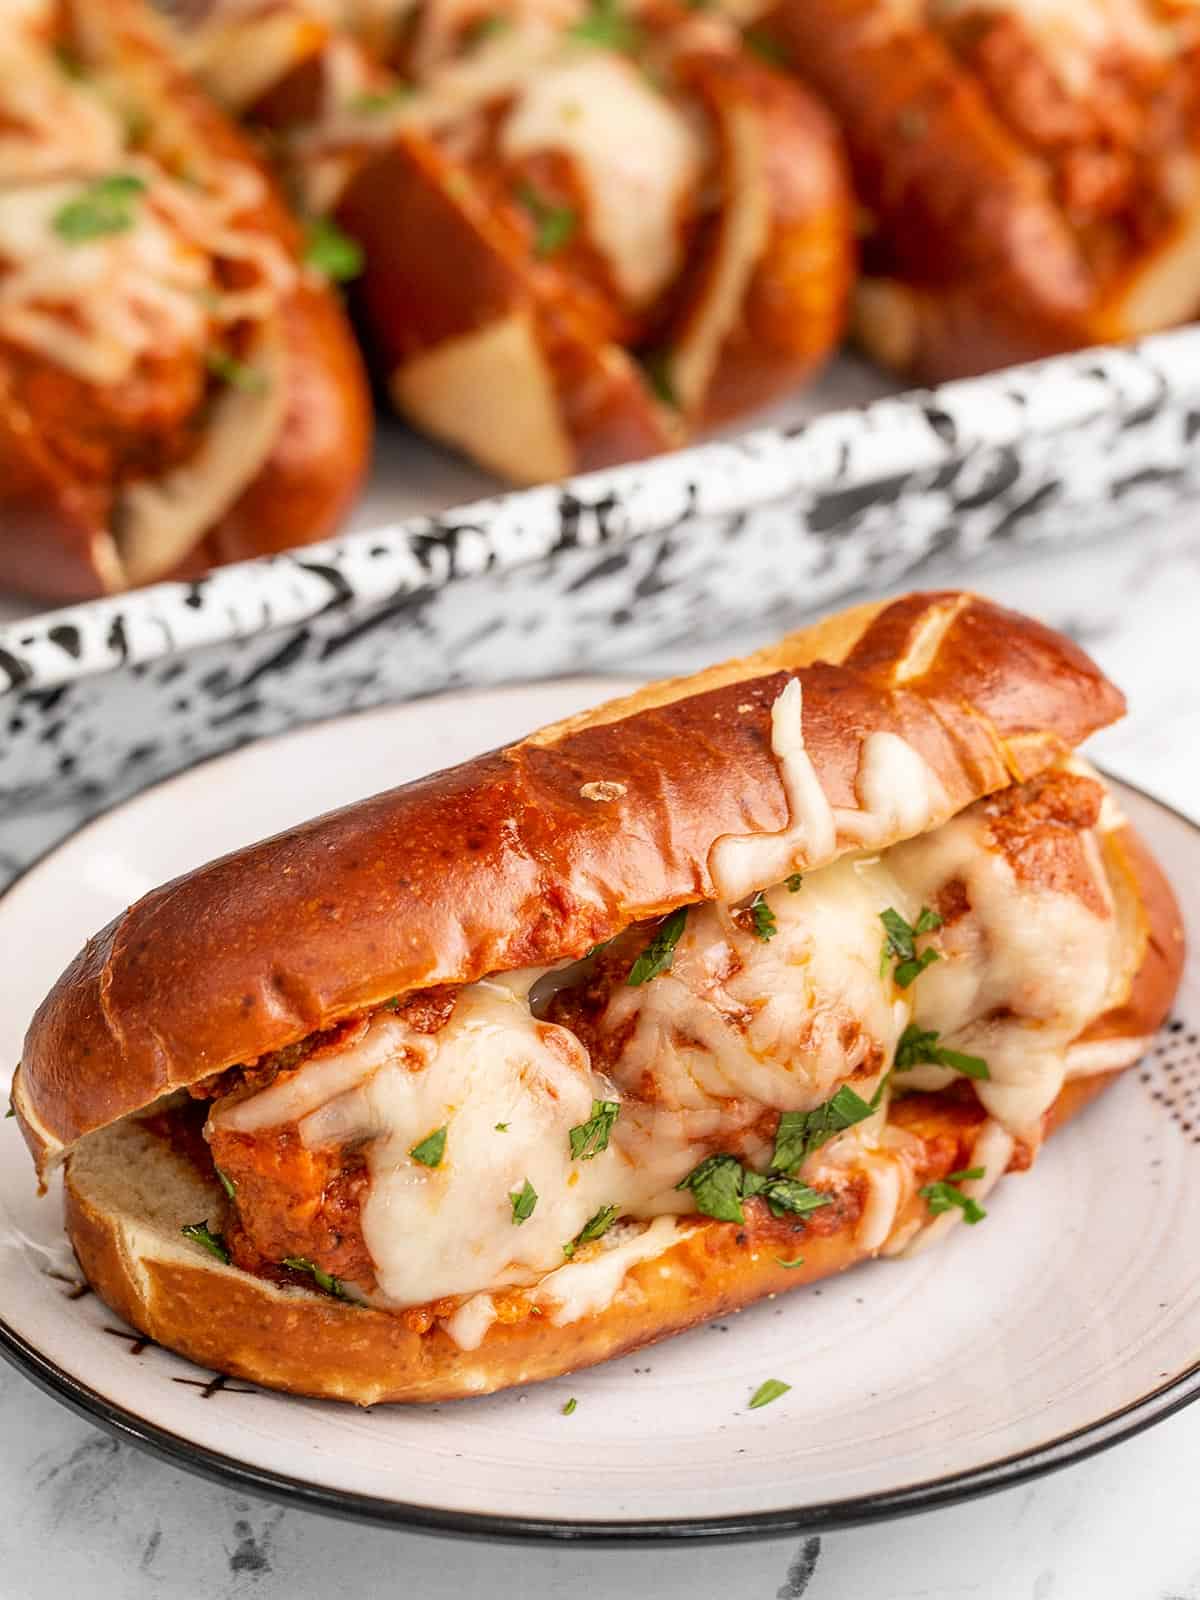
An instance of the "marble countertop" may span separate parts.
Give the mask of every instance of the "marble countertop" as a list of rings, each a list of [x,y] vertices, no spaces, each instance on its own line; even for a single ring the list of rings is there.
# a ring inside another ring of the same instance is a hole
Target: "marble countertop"
[[[347,1524],[253,1500],[169,1468],[82,1422],[0,1364],[0,1600],[62,1600],[83,1592],[94,1600],[188,1597],[323,1600],[349,1584],[362,1599],[405,1593],[427,1600],[645,1593],[666,1600],[721,1594],[774,1600],[1200,1600],[1200,1522],[1195,1507],[1200,1468],[1200,1406],[1067,1471],[985,1499],[899,1522],[802,1540],[622,1552],[457,1542]],[[1129,720],[1094,741],[1091,752],[1112,771],[1200,818],[1200,684],[1194,666],[1200,592],[1200,511],[1154,530],[1051,557],[1035,555],[972,575],[976,587],[1006,604],[1031,611],[1075,636],[1127,690]],[[0,824],[0,881],[77,824],[81,816],[66,812]],[[648,676],[685,670],[762,641],[748,634],[669,650],[630,666]],[[961,581],[961,575],[930,570],[920,582]]]

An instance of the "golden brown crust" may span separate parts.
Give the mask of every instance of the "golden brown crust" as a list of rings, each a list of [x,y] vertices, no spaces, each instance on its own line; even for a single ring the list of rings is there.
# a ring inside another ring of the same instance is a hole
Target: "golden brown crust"
[[[286,359],[286,404],[277,442],[253,481],[174,573],[153,576],[192,576],[217,563],[309,543],[331,534],[360,486],[368,463],[371,426],[370,397],[360,356],[335,291],[303,274],[280,308]],[[77,480],[70,465],[51,454],[38,434],[38,419],[18,407],[0,358],[0,584],[51,600],[84,600],[122,588],[128,581],[116,542],[96,512],[89,486]],[[208,156],[234,162],[267,175],[243,136],[175,63],[164,44],[160,26],[139,0],[74,0],[69,10],[87,58],[101,61],[157,108],[165,147],[203,148]],[[269,182],[263,203],[244,220],[275,235],[296,256],[301,246],[297,227]]]
[[[188,565],[188,576],[212,566],[274,553],[315,542],[333,533],[351,509],[368,469],[373,427],[371,398],[362,359],[336,295],[327,287],[305,279],[281,307],[288,350],[287,408],[273,449],[254,480],[205,539]]]
[[[859,301],[859,333],[872,353],[887,364],[932,383],[1139,332],[1188,314],[1186,278],[1194,207],[1149,241],[1131,220],[1118,270],[1091,259],[1078,215],[1056,193],[1047,152],[1030,146],[1002,116],[984,83],[923,14],[868,0],[780,0],[770,26],[786,41],[799,72],[824,95],[845,130],[861,198],[875,230],[867,246],[867,275]],[[1161,258],[1165,267],[1156,291],[1150,280]]]
[[[424,138],[404,135],[366,161],[349,183],[337,206],[338,223],[362,245],[367,268],[354,291],[364,322],[371,328],[373,353],[395,397],[417,424],[478,456],[486,465],[511,477],[560,476],[661,452],[683,443],[675,418],[657,402],[635,363],[624,351],[598,340],[562,286],[553,265],[530,262],[526,237],[472,185],[466,173]],[[483,348],[467,348],[464,363],[446,371],[418,364],[490,329],[515,323],[528,333],[505,401],[516,418],[525,418],[525,392],[534,396],[529,404],[551,408],[544,429],[509,438],[489,412],[481,418],[478,438],[470,420],[478,412],[474,384],[497,379],[481,365]]]
[[[876,729],[899,733],[934,771],[954,810],[1041,769],[1124,710],[1120,694],[1076,646],[1037,623],[967,594],[933,593],[856,609],[750,657],[576,718],[530,739],[345,809],[215,862],[153,892],[89,942],[43,1003],[30,1026],[14,1091],[17,1109],[41,1158],[180,1086],[265,1054],[397,994],[577,955],[631,923],[716,893],[708,868],[711,846],[722,835],[780,831],[788,821],[787,801],[770,740],[770,709],[790,676],[803,683],[806,748],[830,803],[854,808],[862,740]]]
[[[1142,959],[1126,1000],[1095,1020],[1080,1036],[1079,1044],[1108,1039],[1141,1039],[1155,1031],[1166,1017],[1180,983],[1185,954],[1185,935],[1182,915],[1176,896],[1158,862],[1134,829],[1126,824],[1112,836],[1110,847],[1118,853],[1118,862],[1131,881],[1141,908],[1145,937]]]
[[[846,327],[856,259],[853,194],[840,134],[824,107],[796,83],[750,59],[746,52],[706,50],[682,55],[677,67],[683,79],[710,109],[724,149],[722,228],[730,228],[747,185],[737,155],[741,125],[749,118],[759,181],[765,187],[770,220],[767,241],[749,276],[731,325],[714,352],[714,364],[692,423],[709,428],[762,405],[812,377],[835,350]],[[673,370],[708,305],[723,252],[716,246],[700,262],[699,280],[685,297],[663,342],[675,355]]]
[[[409,132],[364,160],[337,203],[338,222],[364,246],[366,268],[355,292],[378,361],[395,401],[415,423],[513,479],[532,480],[590,470],[681,446],[692,433],[766,401],[807,377],[833,352],[845,327],[854,265],[853,204],[839,134],[827,114],[802,87],[751,60],[732,40],[681,53],[679,81],[712,116],[725,194],[718,222],[690,251],[695,265],[666,297],[673,305],[660,344],[673,405],[662,404],[638,362],[602,324],[614,306],[599,314],[560,261],[533,259],[527,220],[424,135]],[[751,189],[762,189],[768,227],[721,315],[713,309],[733,215]],[[707,348],[691,362],[692,382],[675,384],[673,368],[697,337]],[[501,381],[511,391],[499,412],[481,406],[478,390]],[[739,118],[753,148],[732,159]]]
[[[846,132],[861,196],[886,243],[886,275],[901,281],[910,319],[903,367],[931,382],[1078,345],[1092,290],[1084,263],[1039,167],[996,118],[978,86],[924,20],[886,19],[876,0],[785,0],[773,18],[800,70],[826,97]]]

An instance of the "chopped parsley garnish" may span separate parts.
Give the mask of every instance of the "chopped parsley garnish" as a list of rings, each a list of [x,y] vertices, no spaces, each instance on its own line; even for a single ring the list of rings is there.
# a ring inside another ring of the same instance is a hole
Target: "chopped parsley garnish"
[[[987,1062],[982,1058],[957,1051],[938,1045],[938,1032],[931,1030],[922,1030],[913,1022],[905,1028],[897,1046],[894,1066],[897,1071],[907,1071],[923,1063],[942,1066],[976,1080],[987,1080],[991,1076]]]
[[[532,1215],[538,1200],[538,1194],[527,1177],[521,1189],[510,1193],[513,1224],[518,1226],[522,1224]]]
[[[84,62],[68,45],[60,43],[54,46],[53,54],[57,65],[64,75],[73,80],[79,80],[87,76]]]
[[[803,875],[797,872],[789,875],[785,881],[786,888],[791,893],[798,892],[803,883]]]
[[[469,24],[464,33],[464,40],[470,46],[477,46],[487,39],[509,31],[513,26],[513,18],[501,15],[481,15]]]
[[[675,410],[680,409],[679,397],[673,381],[671,372],[672,352],[666,348],[645,352],[641,359],[641,364],[655,396],[664,405]]]
[[[795,1180],[777,1173],[759,1174],[744,1168],[738,1158],[726,1153],[719,1153],[708,1157],[675,1186],[677,1190],[687,1189],[692,1192],[698,1211],[717,1220],[744,1223],[743,1198],[760,1196],[766,1200],[773,1214],[778,1217],[786,1213],[804,1215],[831,1202],[831,1197]]]
[[[386,89],[364,92],[353,97],[347,104],[347,109],[354,114],[376,115],[392,109],[413,95],[412,85],[405,83],[399,83]]]
[[[761,891],[755,897],[748,910],[752,922],[754,935],[762,942],[767,942],[776,935],[778,930],[775,916]]]
[[[236,1196],[236,1186],[232,1180],[219,1168],[215,1168],[216,1175],[230,1201],[235,1200]]]
[[[260,370],[242,361],[223,348],[217,347],[208,351],[205,358],[208,369],[214,376],[233,387],[248,393],[263,392],[267,386],[267,379]]]
[[[688,910],[686,906],[675,910],[661,922],[651,942],[634,962],[626,981],[628,986],[641,986],[672,966],[675,949],[682,935],[687,920]]]
[[[881,1100],[886,1079],[882,1079],[870,1101],[864,1100],[849,1084],[843,1084],[829,1100],[811,1111],[782,1113],[777,1127],[775,1147],[771,1163],[772,1170],[780,1172],[794,1171],[810,1155],[835,1135],[864,1120],[877,1110]]]
[[[928,966],[941,959],[940,952],[929,948],[918,954],[915,947],[915,938],[920,935],[942,927],[942,918],[928,907],[922,907],[915,925],[911,925],[894,908],[890,907],[879,914],[886,934],[881,957],[881,975],[886,973],[888,962],[894,959],[897,964],[893,975],[897,986],[907,988]]]
[[[919,1191],[920,1196],[925,1199],[930,1213],[936,1216],[958,1207],[963,1213],[965,1222],[970,1225],[975,1225],[986,1217],[987,1213],[973,1198],[964,1194],[957,1186],[960,1182],[984,1178],[986,1168],[970,1168],[948,1174],[946,1179],[923,1186]]]
[[[329,216],[316,216],[306,222],[303,257],[305,265],[320,273],[330,281],[340,283],[350,281],[359,275],[363,266],[363,252],[360,245],[348,235]]]
[[[831,1197],[795,1179],[777,1174],[761,1175],[747,1169],[744,1174],[743,1193],[747,1199],[762,1194],[776,1218],[788,1213],[802,1216],[831,1203]]]
[[[802,1266],[805,1258],[798,1256],[790,1260],[786,1260],[778,1256],[774,1258],[777,1264],[786,1269],[793,1269]]]
[[[508,1131],[510,1124],[507,1122],[497,1122],[494,1126],[494,1131],[504,1132]]]
[[[230,1256],[223,1237],[211,1231],[207,1219],[203,1222],[185,1226],[180,1230],[184,1237],[199,1245],[224,1264],[230,1264]]]
[[[742,1223],[745,1219],[741,1203],[744,1177],[742,1165],[734,1156],[727,1154],[714,1154],[704,1159],[696,1168],[676,1185],[676,1190],[691,1189],[698,1210],[703,1214],[718,1220]]]
[[[538,259],[545,259],[553,255],[567,244],[574,233],[577,219],[574,211],[569,205],[557,205],[549,201],[531,184],[527,182],[520,185],[516,192],[517,198],[534,223],[534,253]]]
[[[623,10],[619,0],[592,0],[587,15],[568,30],[568,37],[576,42],[617,51],[626,51],[634,49],[640,40],[640,31]]]
[[[145,182],[135,175],[118,173],[98,179],[87,187],[78,197],[64,205],[54,216],[52,225],[59,236],[71,243],[80,243],[127,231],[134,225],[133,201],[145,191]]]
[[[577,1399],[571,1396],[562,1407],[562,1415],[567,1416],[573,1414],[577,1407]]]
[[[613,1224],[618,1214],[618,1205],[612,1204],[600,1208],[573,1239],[563,1246],[563,1254],[568,1260],[572,1259],[578,1248],[603,1236]]]
[[[757,1388],[749,1403],[749,1409],[757,1409],[770,1403],[790,1391],[791,1385],[775,1379],[768,1379]]]
[[[743,41],[747,48],[768,64],[775,67],[788,67],[792,64],[788,52],[780,41],[760,28],[752,26],[743,31]]]
[[[593,1100],[591,1114],[587,1121],[572,1128],[568,1131],[572,1160],[589,1160],[607,1149],[611,1133],[620,1111],[620,1102]]]
[[[15,1106],[10,1098],[5,1115],[5,1119],[15,1118],[16,1114]]]
[[[286,1257],[280,1262],[282,1266],[291,1270],[307,1274],[312,1277],[317,1287],[327,1294],[337,1299],[357,1304],[347,1292],[339,1279],[326,1272],[307,1258],[297,1257]]]
[[[432,1132],[410,1149],[409,1153],[412,1159],[423,1165],[434,1168],[441,1164],[445,1149],[447,1137],[447,1125],[443,1126]]]

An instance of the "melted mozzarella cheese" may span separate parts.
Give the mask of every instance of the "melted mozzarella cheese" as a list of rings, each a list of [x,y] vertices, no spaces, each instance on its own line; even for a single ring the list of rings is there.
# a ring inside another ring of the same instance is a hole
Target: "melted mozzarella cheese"
[[[420,1034],[392,1015],[378,1017],[357,1047],[314,1063],[229,1111],[228,1125],[244,1130],[298,1120],[302,1139],[310,1148],[364,1141],[371,1182],[361,1210],[362,1235],[376,1268],[380,1297],[398,1307],[531,1279],[562,1262],[563,1248],[595,1213],[623,1193],[623,1160],[612,1147],[587,1161],[572,1160],[568,1131],[589,1119],[593,1100],[607,1097],[606,1085],[590,1071],[586,1051],[568,1031],[535,1019],[524,1002],[504,986],[480,983],[463,990],[447,1023],[435,1034]],[[443,1126],[446,1130],[444,1156],[436,1168],[414,1160],[411,1149]],[[539,1197],[530,1217],[514,1224],[512,1198],[529,1181]]]
[[[208,324],[201,297],[209,281],[207,261],[199,250],[186,248],[171,228],[145,208],[138,205],[136,222],[125,231],[67,244],[56,231],[55,220],[81,193],[83,186],[74,180],[58,180],[0,192],[0,283],[0,333],[91,381],[109,384],[127,376],[139,355],[151,350],[199,348]]]
[[[146,154],[129,150],[124,114],[99,71],[73,78],[60,69],[43,41],[13,25],[0,40],[0,75],[5,83],[4,124],[0,132],[0,335],[97,384],[117,383],[130,375],[139,359],[150,353],[195,354],[207,343],[210,326],[267,319],[295,280],[295,269],[277,240],[238,219],[261,205],[265,190],[261,176],[248,164],[196,158],[189,182],[175,179]],[[116,228],[87,237],[74,236],[61,225],[71,208],[103,205],[90,190],[93,183],[117,176],[137,179],[137,191],[128,197]],[[217,259],[239,263],[239,287],[227,289],[213,267]]]
[[[606,52],[588,51],[542,71],[528,82],[503,125],[501,151],[512,160],[543,151],[559,152],[571,161],[586,191],[586,223],[589,236],[606,257],[620,291],[637,307],[650,303],[678,272],[682,256],[681,219],[687,199],[698,183],[704,166],[704,145],[689,120],[630,63]]]
[[[806,877],[796,893],[778,886],[764,897],[775,921],[775,935],[764,942],[717,904],[691,908],[669,971],[638,987],[620,986],[613,993],[601,1026],[613,1036],[630,1035],[611,1074],[622,1089],[633,1095],[652,1079],[654,1105],[671,1110],[720,1110],[728,1128],[754,1120],[763,1108],[806,1111],[827,1100],[847,1077],[863,1068],[878,1070],[890,1058],[907,1018],[907,1006],[896,1006],[891,978],[880,971],[881,912],[889,906],[914,910],[884,863],[878,860],[839,861]]]
[[[661,1254],[684,1238],[688,1230],[669,1217],[663,1215],[644,1228],[628,1228],[606,1235],[589,1259],[567,1263],[545,1277],[537,1287],[537,1303],[548,1305],[549,1320],[556,1326],[563,1326],[599,1312],[609,1305],[617,1295],[631,1267]]]
[[[802,868],[811,869],[833,859],[841,840],[866,848],[883,848],[895,839],[933,827],[949,816],[951,808],[941,783],[916,751],[897,735],[885,731],[869,733],[861,744],[856,784],[857,810],[831,806],[804,743],[802,686],[799,678],[792,678],[776,699],[771,710],[772,744],[788,806],[789,821],[780,833],[718,838],[710,853],[709,871],[720,898],[733,902]]]
[[[128,202],[128,227],[87,239],[64,239],[57,222],[71,204],[86,203],[88,182],[62,178],[0,188],[0,334],[92,382],[111,385],[129,376],[138,360],[148,354],[198,352],[207,343],[209,324],[266,319],[294,280],[294,270],[280,244],[255,230],[237,227],[233,216],[261,198],[261,180],[251,170],[230,163],[214,173],[214,188],[193,190],[170,179],[142,156],[121,160],[119,172],[139,179],[145,187]],[[253,268],[246,287],[220,292],[211,267],[216,256]]]
[[[1125,973],[1119,925],[1112,912],[1112,895],[1094,836],[1084,836],[1083,845],[1103,913],[1091,908],[1076,896],[1019,878],[1004,853],[989,844],[987,814],[972,808],[934,832],[900,844],[887,854],[890,867],[914,901],[931,904],[944,884],[961,881],[971,910],[938,933],[941,960],[930,966],[913,986],[914,1021],[922,1028],[937,1030],[942,1045],[984,1058],[991,1077],[974,1085],[990,1114],[1011,1131],[1036,1140],[1040,1120],[1062,1089],[1069,1043],[1110,1004]],[[921,1066],[904,1073],[905,1086],[921,1089],[943,1088],[955,1075],[939,1066]]]
[[[338,152],[386,143],[405,127],[458,142],[473,118],[489,107],[506,108],[498,136],[502,155],[513,162],[541,152],[559,152],[571,162],[584,191],[586,233],[608,262],[616,286],[636,309],[649,305],[677,273],[682,263],[681,223],[688,200],[700,183],[708,158],[702,126],[651,85],[633,64],[616,54],[564,42],[562,26],[579,7],[525,6],[510,27],[480,42],[467,55],[449,55],[439,46],[420,64],[416,91],[384,109],[362,109],[363,91],[370,87],[361,53],[345,40],[323,52],[324,91],[321,112],[296,140],[296,149],[308,161],[307,182],[318,187],[327,206],[352,169]]]
[[[448,1317],[443,1320],[443,1328],[460,1348],[468,1351],[478,1349],[490,1328],[498,1318],[494,1300],[490,1294],[481,1293],[474,1295],[465,1301]]]
[[[0,28],[0,79],[3,83],[3,122],[0,128],[0,184],[24,183],[33,179],[57,177],[70,172],[99,173],[110,170],[120,157],[125,135],[117,114],[97,94],[88,92],[59,68],[43,40],[26,28],[42,19],[33,15],[26,19],[14,19],[6,6]]]

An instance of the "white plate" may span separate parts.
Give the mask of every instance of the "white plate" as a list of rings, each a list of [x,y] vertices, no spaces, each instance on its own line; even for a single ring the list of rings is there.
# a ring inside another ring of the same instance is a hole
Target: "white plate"
[[[281,1397],[209,1375],[136,1338],[81,1285],[60,1232],[56,1201],[37,1201],[14,1123],[0,1123],[0,1350],[69,1405],[184,1466],[321,1509],[429,1528],[503,1536],[622,1540],[745,1535],[827,1527],[931,1506],[1061,1466],[1153,1422],[1200,1394],[1200,1008],[1200,965],[1193,958],[1176,1017],[1145,1062],[1049,1146],[1034,1175],[1003,1184],[986,1224],[911,1262],[875,1264],[592,1371],[524,1391],[427,1409],[378,1408],[370,1412]],[[100,818],[30,870],[0,902],[0,1061],[15,1061],[27,1016],[86,935],[160,880],[279,827],[491,746],[625,686],[582,680],[422,701],[309,728],[199,766]],[[1200,830],[1149,798],[1122,790],[1124,804],[1200,918]],[[793,1386],[768,1409],[746,1409],[755,1387],[772,1376]]]

